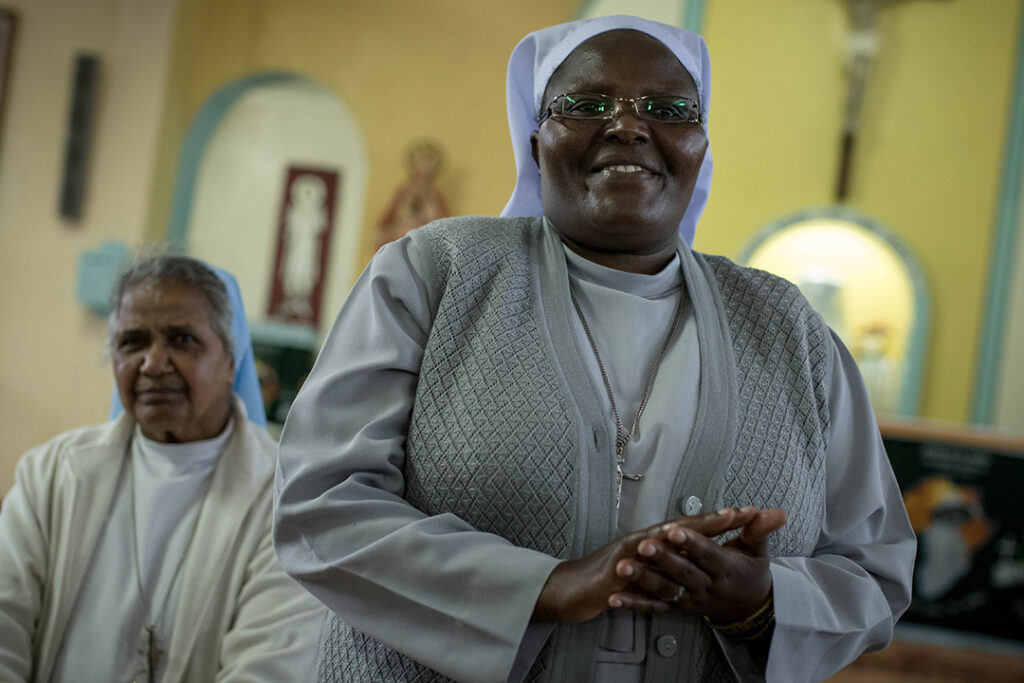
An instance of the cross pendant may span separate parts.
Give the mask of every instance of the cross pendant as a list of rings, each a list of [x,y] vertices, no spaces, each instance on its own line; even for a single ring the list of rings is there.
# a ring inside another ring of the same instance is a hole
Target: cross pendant
[[[161,652],[157,646],[156,625],[148,625],[143,627],[146,637],[146,656],[148,679],[149,683],[156,683],[156,666]]]
[[[621,448],[616,456],[616,511],[620,508],[623,480],[635,481],[639,481],[643,479],[644,475],[639,473],[627,473],[623,471],[622,467],[625,462],[625,458],[621,454]]]

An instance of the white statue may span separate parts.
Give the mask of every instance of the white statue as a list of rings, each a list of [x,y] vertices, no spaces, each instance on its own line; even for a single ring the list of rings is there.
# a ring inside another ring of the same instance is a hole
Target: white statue
[[[281,312],[307,318],[313,314],[310,298],[314,287],[319,278],[321,237],[327,226],[327,209],[326,205],[327,187],[323,179],[314,174],[303,174],[296,177],[291,186],[288,206],[285,217],[285,232],[283,248],[281,277],[284,299],[280,307]]]

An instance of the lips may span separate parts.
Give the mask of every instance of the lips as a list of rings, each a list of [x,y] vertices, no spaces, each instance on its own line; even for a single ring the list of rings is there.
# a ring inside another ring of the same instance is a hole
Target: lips
[[[146,400],[158,400],[176,397],[184,393],[184,387],[148,387],[143,389],[136,389],[135,394],[137,399]]]

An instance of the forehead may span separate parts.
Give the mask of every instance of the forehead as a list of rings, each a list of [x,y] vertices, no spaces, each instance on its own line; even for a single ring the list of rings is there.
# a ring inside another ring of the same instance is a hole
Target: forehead
[[[555,70],[548,82],[545,92],[546,98],[568,91],[586,89],[614,95],[676,94],[697,98],[697,89],[693,78],[668,47],[652,36],[635,30],[615,30],[593,36],[576,47]]]
[[[142,284],[127,290],[122,296],[117,318],[117,329],[142,327],[189,326],[196,328],[209,326],[209,320],[213,313],[212,308],[204,295],[196,287],[175,283]]]

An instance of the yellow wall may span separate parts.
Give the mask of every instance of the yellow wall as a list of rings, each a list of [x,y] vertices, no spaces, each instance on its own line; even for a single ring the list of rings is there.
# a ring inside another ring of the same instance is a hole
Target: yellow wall
[[[66,429],[106,419],[112,378],[104,356],[105,324],[74,302],[75,266],[79,253],[111,238],[132,244],[163,236],[178,152],[188,126],[201,104],[220,86],[257,71],[286,69],[304,74],[334,90],[360,118],[371,156],[372,185],[367,196],[366,225],[375,223],[391,191],[404,176],[403,149],[410,139],[425,134],[441,140],[452,160],[441,183],[457,211],[495,213],[503,206],[512,185],[513,165],[504,116],[504,71],[510,49],[528,31],[573,17],[575,0],[541,0],[496,4],[443,0],[427,3],[380,0],[369,2],[250,0],[4,0],[21,17],[0,145],[0,267],[4,280],[0,296],[0,497],[11,486],[16,460],[27,449]],[[98,52],[103,67],[85,218],[75,225],[60,220],[56,210],[73,55],[82,49]]]
[[[0,492],[12,482],[14,463],[24,449],[62,430],[103,419],[109,394],[109,371],[101,355],[105,326],[73,302],[75,263],[79,252],[109,238],[133,242],[163,234],[178,153],[188,125],[203,102],[219,87],[260,70],[289,70],[306,75],[339,95],[360,121],[371,161],[365,220],[366,239],[396,185],[404,178],[403,151],[409,140],[424,135],[440,140],[451,159],[441,183],[455,212],[496,214],[512,187],[513,165],[504,112],[504,70],[515,41],[530,30],[574,17],[581,3],[576,0],[523,0],[519,2],[278,0],[6,0],[22,16],[0,151],[0,265],[5,285],[0,294]],[[921,258],[932,293],[933,321],[923,409],[928,417],[967,420],[980,323],[1020,5],[1019,0],[923,0],[883,4],[881,50],[867,94],[861,141],[856,153],[850,205],[891,227]],[[714,68],[711,132],[717,166],[711,202],[698,234],[698,248],[735,256],[760,226],[787,213],[832,201],[843,90],[841,59],[845,3],[838,0],[779,0],[769,3],[708,0],[705,26]],[[82,49],[99,50],[104,68],[86,219],[76,226],[58,220],[55,209],[73,53]]]
[[[404,153],[409,142],[424,135],[440,141],[450,160],[439,182],[454,213],[496,214],[505,205],[513,185],[514,169],[504,107],[504,79],[508,56],[516,43],[529,31],[574,18],[578,0],[526,0],[514,2],[467,2],[463,0],[344,2],[333,0],[278,1],[182,0],[170,85],[168,117],[161,144],[161,163],[155,187],[149,234],[161,235],[165,226],[176,157],[187,126],[203,102],[221,86],[256,72],[284,70],[302,74],[334,91],[354,113],[366,138],[371,169],[365,216],[368,250],[373,239],[370,234],[396,186],[406,177]]]
[[[111,372],[103,356],[106,324],[74,303],[75,266],[79,253],[111,238],[135,243],[142,235],[155,152],[155,142],[174,15],[174,0],[127,2],[116,0],[4,0],[3,7],[14,10],[19,18],[0,138],[0,339],[0,497],[12,484],[15,463],[25,449],[71,427],[103,421],[107,416],[112,384]],[[100,64],[93,142],[83,220],[72,223],[59,218],[57,211],[74,56],[82,50],[97,53]]]
[[[989,252],[997,199],[1015,58],[1020,2],[1013,0],[881,3],[879,52],[867,87],[848,204],[888,226],[919,258],[931,293],[932,315],[929,354],[925,368],[922,413],[931,418],[968,421],[984,304]],[[711,142],[716,164],[710,204],[698,231],[697,248],[736,257],[757,228],[799,209],[833,202],[844,96],[842,41],[847,24],[844,1],[792,0],[764,3],[709,0],[705,28],[713,69]]]
[[[452,160],[440,183],[456,213],[496,213],[505,204],[514,172],[505,124],[502,77],[509,51],[526,31],[575,16],[579,2],[471,3],[455,0],[419,4],[390,0],[369,3],[183,0],[168,102],[173,103],[164,130],[149,227],[151,236],[162,234],[177,151],[188,122],[205,99],[220,86],[256,71],[282,69],[300,72],[329,87],[351,107],[367,138],[371,167],[365,219],[366,242],[392,191],[404,176],[402,152],[409,140],[425,134],[441,141]],[[1019,0],[948,0],[941,2],[882,3],[879,50],[866,91],[848,204],[886,225],[919,256],[931,294],[933,312],[921,412],[930,418],[968,420],[985,291],[987,260],[999,183],[1010,85],[1014,72]],[[760,226],[794,211],[833,202],[845,85],[843,53],[848,21],[845,1],[798,0],[758,3],[707,0],[705,29],[714,71],[711,132],[716,168],[710,206],[698,231],[697,248],[735,257]]]

